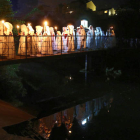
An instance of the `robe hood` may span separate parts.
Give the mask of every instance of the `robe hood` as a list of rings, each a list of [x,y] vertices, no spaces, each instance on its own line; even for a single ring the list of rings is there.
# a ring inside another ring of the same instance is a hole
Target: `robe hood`
[[[28,36],[28,29],[26,25],[24,24],[22,24],[21,27],[21,32],[24,32],[26,36],[27,34]]]
[[[5,26],[4,33],[7,35],[12,34],[13,26],[11,23],[7,22],[5,22],[4,25]]]

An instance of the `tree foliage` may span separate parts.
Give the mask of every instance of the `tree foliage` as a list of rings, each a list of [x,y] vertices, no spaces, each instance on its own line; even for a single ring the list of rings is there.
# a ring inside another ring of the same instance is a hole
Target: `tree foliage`
[[[14,14],[13,10],[12,9],[12,5],[10,0],[0,0],[0,19],[6,19],[7,20],[12,19],[12,18]]]
[[[18,98],[22,97],[26,95],[26,90],[24,88],[21,80],[22,80],[17,74],[19,65],[7,65],[9,66],[4,66],[0,67],[0,83],[1,87],[0,98],[10,102],[14,104],[12,105],[18,106],[22,104],[22,103]]]

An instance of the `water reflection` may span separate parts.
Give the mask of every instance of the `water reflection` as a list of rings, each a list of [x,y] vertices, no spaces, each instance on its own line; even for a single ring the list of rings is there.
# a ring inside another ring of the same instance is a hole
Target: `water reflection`
[[[75,106],[56,113],[47,117],[45,117],[41,119],[38,120],[38,122],[36,122],[36,126],[34,127],[38,128],[38,133],[45,138],[48,139],[50,135],[51,131],[54,126],[60,127],[62,122],[66,127],[68,129],[69,133],[72,133],[71,130],[73,119],[76,118],[81,126],[86,124],[87,123],[91,121],[94,116],[97,116],[101,109],[105,109],[109,114],[109,110],[113,101],[113,99],[112,95],[106,95],[104,96],[99,98],[93,99],[82,104],[77,105]]]

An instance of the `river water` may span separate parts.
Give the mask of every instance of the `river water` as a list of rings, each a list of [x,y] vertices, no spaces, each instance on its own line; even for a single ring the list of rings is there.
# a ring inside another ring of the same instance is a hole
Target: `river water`
[[[35,101],[36,104],[39,108],[40,114],[37,119],[33,122],[33,129],[43,137],[43,138],[48,139],[50,135],[54,135],[58,137],[63,136],[63,131],[61,131],[61,124],[64,123],[68,134],[67,135],[69,139],[85,139],[90,140],[94,139],[103,140],[108,140],[112,139],[115,140],[139,139],[139,134],[140,129],[139,124],[140,112],[139,114],[140,90],[139,84],[140,70],[140,56],[137,50],[125,50],[121,51],[116,49],[111,52],[107,52],[106,55],[97,52],[92,56],[92,60],[91,67],[90,71],[86,71],[86,56],[77,58],[77,57],[64,60],[57,60],[49,65],[47,63],[27,65],[22,64],[22,69],[28,69],[24,72],[27,72],[33,73],[33,76],[39,76],[35,78],[40,80],[37,84],[38,85],[42,80],[45,87],[51,86],[51,78],[52,80],[53,87],[57,87],[55,92],[59,93],[60,99],[58,96],[54,99],[55,95],[58,95],[50,92],[45,89],[44,95],[33,93],[30,99],[28,96],[29,101],[31,102]],[[75,124],[76,123],[72,121],[76,119],[79,125],[78,128],[74,129]],[[58,132],[52,134],[53,127],[57,128]],[[54,100],[45,100],[50,96]],[[80,131],[78,138],[76,135],[77,131]],[[32,66],[34,66],[34,71],[32,71]],[[57,72],[57,76],[54,72],[53,71]],[[31,73],[29,77],[31,80]],[[43,70],[40,72],[39,70]],[[33,82],[36,80],[32,80]]]

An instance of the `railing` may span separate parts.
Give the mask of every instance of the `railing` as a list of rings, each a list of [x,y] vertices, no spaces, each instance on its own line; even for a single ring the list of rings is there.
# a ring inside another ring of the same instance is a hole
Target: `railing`
[[[100,50],[109,48],[113,47],[117,45],[125,46],[127,45],[131,46],[132,45],[136,47],[137,48],[140,44],[140,40],[136,39],[135,40],[129,39],[131,40],[120,39],[116,39],[116,37],[98,36],[99,37],[83,36],[66,36],[68,35],[62,36],[43,36],[45,35],[39,36],[35,35],[31,36],[30,35],[26,36],[7,36],[3,35],[5,36],[0,36],[0,61],[10,60],[15,59],[24,59],[38,57],[53,55],[61,55],[65,54],[78,52],[85,51]]]

